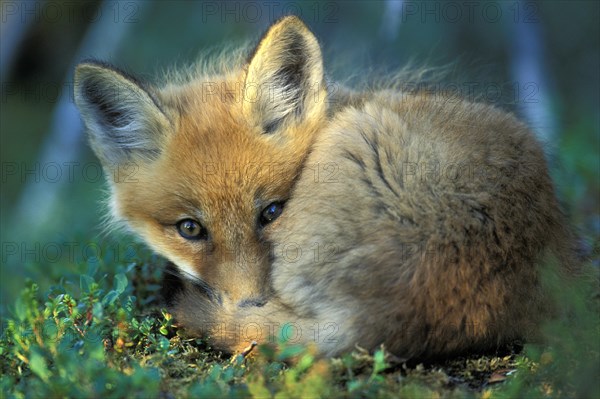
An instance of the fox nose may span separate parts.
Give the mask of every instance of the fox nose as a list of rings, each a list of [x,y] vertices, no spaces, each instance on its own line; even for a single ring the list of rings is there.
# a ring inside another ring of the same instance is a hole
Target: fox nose
[[[260,298],[251,298],[243,300],[238,303],[238,306],[243,308],[250,307],[262,307],[267,303],[267,299],[262,297],[258,297]]]

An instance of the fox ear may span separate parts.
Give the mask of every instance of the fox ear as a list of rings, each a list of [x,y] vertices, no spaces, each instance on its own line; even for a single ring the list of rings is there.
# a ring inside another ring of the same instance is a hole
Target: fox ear
[[[299,122],[324,114],[326,110],[326,96],[322,56],[318,41],[302,21],[294,16],[287,16],[271,26],[259,42],[249,63],[244,86],[243,111],[245,118],[253,125],[261,127],[264,133],[273,133],[281,126],[291,122]]]
[[[133,160],[152,160],[158,155],[161,142],[170,126],[170,122],[159,106],[158,101],[132,77],[105,64],[94,62],[85,62],[76,66],[74,84],[74,97],[88,131],[92,148],[105,167],[109,167]]]

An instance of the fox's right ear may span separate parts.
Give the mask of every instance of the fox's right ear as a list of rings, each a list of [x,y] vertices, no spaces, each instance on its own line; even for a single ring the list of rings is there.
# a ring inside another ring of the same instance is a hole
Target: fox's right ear
[[[250,124],[259,127],[267,134],[277,131],[279,127],[291,123],[300,123],[307,120],[315,120],[326,114],[326,91],[322,56],[319,44],[315,36],[299,18],[294,16],[286,16],[271,26],[259,43],[249,61],[244,87],[243,113]]]
[[[138,160],[153,160],[158,154],[163,140],[171,125],[169,119],[162,110],[157,100],[133,78],[105,64],[94,62],[85,62],[76,66],[74,84],[74,97],[88,131],[92,148],[105,167],[110,168],[123,163]]]

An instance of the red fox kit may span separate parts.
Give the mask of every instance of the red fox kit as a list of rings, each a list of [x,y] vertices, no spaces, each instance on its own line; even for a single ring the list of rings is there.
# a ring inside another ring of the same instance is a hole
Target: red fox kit
[[[297,17],[285,17],[270,27],[248,60],[232,61],[215,74],[200,70],[188,79],[158,87],[146,86],[126,74],[100,62],[85,62],[76,67],[75,96],[94,150],[110,177],[123,167],[136,171],[133,180],[110,179],[112,214],[166,258],[180,278],[167,274],[164,289],[171,312],[190,333],[208,336],[217,348],[235,352],[253,341],[268,342],[281,333],[291,342],[315,343],[323,355],[335,355],[359,345],[370,350],[382,344],[396,354],[407,358],[447,355],[463,351],[489,349],[521,337],[534,326],[545,301],[539,278],[541,258],[549,253],[567,263],[570,237],[555,198],[541,149],[530,131],[511,115],[491,107],[439,95],[385,91],[327,93],[319,43]]]

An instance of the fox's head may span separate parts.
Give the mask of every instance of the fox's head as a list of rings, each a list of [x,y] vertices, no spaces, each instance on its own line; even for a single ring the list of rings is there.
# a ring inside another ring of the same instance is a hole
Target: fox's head
[[[269,300],[269,248],[265,232],[276,223],[311,143],[327,117],[327,103],[321,52],[316,38],[297,17],[286,17],[270,27],[246,62],[216,75],[198,75],[184,83],[166,83],[161,87],[148,86],[129,75],[103,63],[92,61],[78,65],[75,74],[75,99],[83,117],[93,150],[101,161],[109,180],[112,212],[115,218],[124,222],[156,251],[174,263],[185,276],[207,287],[207,293],[229,306],[260,306]]]

